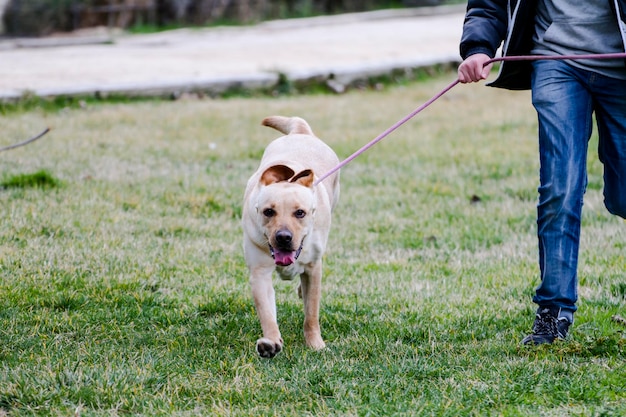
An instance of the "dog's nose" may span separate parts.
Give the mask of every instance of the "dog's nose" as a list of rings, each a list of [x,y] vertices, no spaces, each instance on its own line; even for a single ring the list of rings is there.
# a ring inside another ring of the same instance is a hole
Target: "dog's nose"
[[[290,231],[288,230],[281,230],[277,231],[275,236],[276,240],[277,243],[282,246],[289,246],[291,243],[292,239],[292,235]]]

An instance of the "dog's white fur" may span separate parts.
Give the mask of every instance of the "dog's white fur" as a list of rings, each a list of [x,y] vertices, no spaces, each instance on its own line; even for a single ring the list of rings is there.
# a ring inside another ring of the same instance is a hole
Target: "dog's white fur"
[[[250,283],[258,317],[262,326],[263,337],[257,340],[256,349],[261,357],[273,357],[282,350],[283,342],[277,322],[277,313],[272,277],[274,269],[282,279],[290,280],[299,275],[301,280],[299,292],[304,304],[304,333],[306,345],[316,350],[322,349],[326,346],[322,338],[319,323],[319,311],[321,295],[322,257],[326,248],[331,222],[331,213],[339,198],[339,174],[335,173],[317,185],[313,185],[317,174],[321,175],[329,171],[340,162],[331,148],[315,136],[306,121],[297,117],[270,116],[261,123],[285,134],[267,145],[258,169],[249,180],[245,191],[242,218],[244,237],[244,256],[250,272]]]

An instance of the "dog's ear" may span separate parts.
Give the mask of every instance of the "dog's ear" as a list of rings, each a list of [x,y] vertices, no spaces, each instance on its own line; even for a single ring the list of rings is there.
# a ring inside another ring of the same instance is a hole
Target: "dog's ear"
[[[266,186],[275,183],[285,181],[287,181],[294,176],[294,171],[290,168],[284,165],[275,165],[265,170],[261,177],[260,182]]]
[[[312,170],[308,169],[307,169],[300,172],[293,177],[290,181],[292,183],[296,183],[302,185],[306,187],[312,187],[312,185],[314,181],[314,174]]]

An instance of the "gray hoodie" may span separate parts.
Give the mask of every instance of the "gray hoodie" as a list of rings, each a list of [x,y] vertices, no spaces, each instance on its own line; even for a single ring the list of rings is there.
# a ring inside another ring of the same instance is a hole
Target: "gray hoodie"
[[[468,0],[467,12],[463,27],[463,33],[460,45],[460,52],[463,59],[476,53],[484,53],[493,57],[503,41],[503,55],[507,56],[526,55],[530,54],[536,44],[533,37],[538,35],[535,22],[537,11],[538,0]],[[530,78],[532,66],[530,61],[509,61],[501,64],[499,73],[495,80],[487,85],[497,87],[517,90],[530,88]],[[616,22],[615,34],[609,36],[613,40],[616,35],[622,40],[619,51],[624,53],[626,42],[626,0],[606,0],[598,6],[598,0],[591,0],[591,5],[609,13]],[[571,0],[570,3],[590,3],[585,0]],[[599,60],[595,60],[593,68],[597,71]],[[623,60],[618,61],[614,65],[618,66],[624,64]],[[576,46],[583,43],[578,39]],[[601,50],[608,53],[608,47]],[[608,41],[603,39],[602,44]]]
[[[535,33],[533,37],[534,46],[530,52],[534,55],[553,55],[596,54],[623,52],[624,50],[617,19],[611,8],[609,0],[589,0],[581,1],[559,0],[538,0],[535,21]],[[570,61],[571,65],[615,78],[626,79],[625,62],[617,58],[616,60],[582,60]]]

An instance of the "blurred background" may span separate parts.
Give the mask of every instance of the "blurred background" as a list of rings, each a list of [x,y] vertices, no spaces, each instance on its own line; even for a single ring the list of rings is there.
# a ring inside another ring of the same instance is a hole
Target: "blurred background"
[[[0,0],[0,35],[5,37],[26,36],[45,36],[57,32],[69,32],[81,29],[103,26],[141,32],[147,32],[193,26],[250,24],[267,20],[369,11],[392,8],[417,7],[424,7],[448,4],[462,3],[462,0]]]

